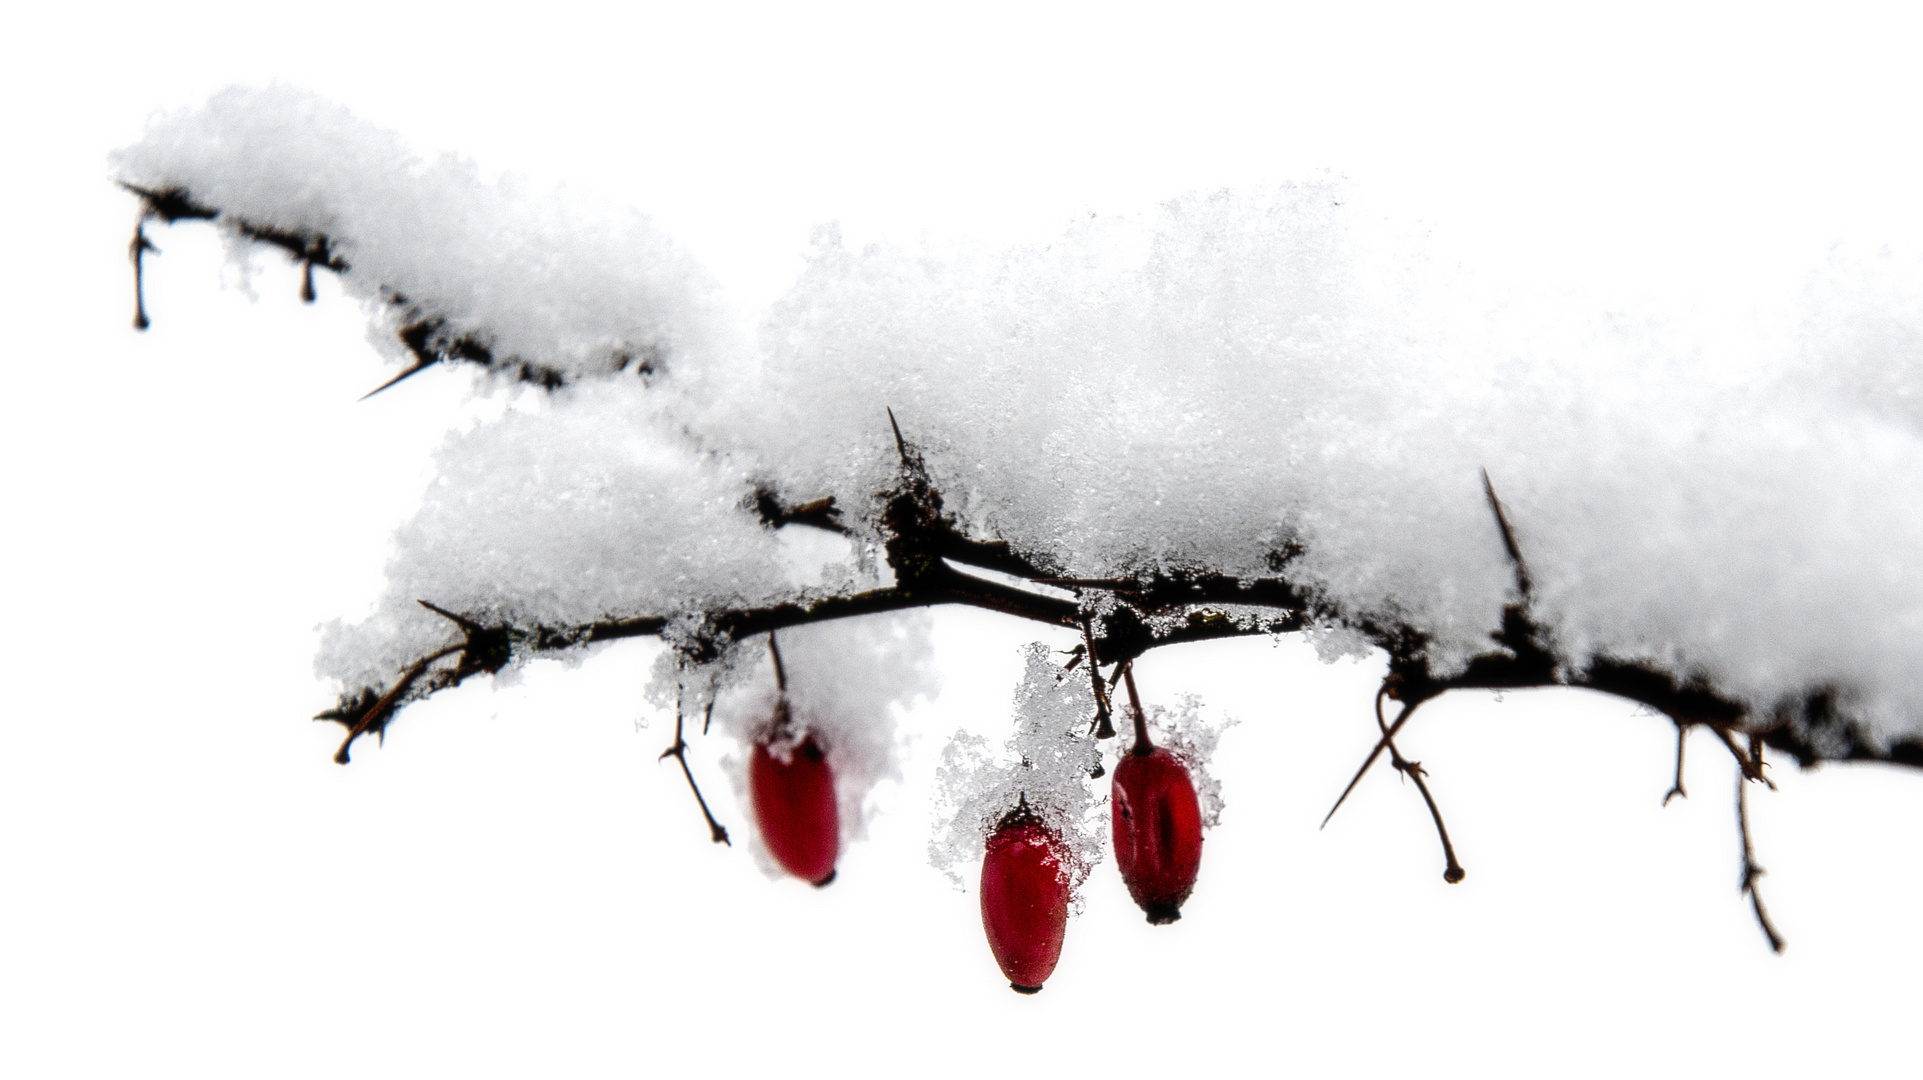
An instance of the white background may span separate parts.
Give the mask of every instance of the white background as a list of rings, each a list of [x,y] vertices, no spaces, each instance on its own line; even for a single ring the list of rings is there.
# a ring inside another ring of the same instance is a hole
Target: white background
[[[1623,703],[1572,692],[1450,698],[1427,708],[1405,745],[1430,768],[1470,877],[1450,888],[1418,796],[1382,770],[1323,833],[1315,825],[1369,744],[1376,663],[1321,666],[1297,640],[1170,648],[1139,665],[1150,697],[1193,691],[1240,720],[1216,759],[1229,805],[1181,923],[1149,928],[1107,866],[1092,877],[1057,973],[1036,999],[1011,995],[984,948],[973,893],[957,893],[925,863],[931,760],[958,725],[999,730],[1031,627],[975,612],[937,614],[944,692],[903,720],[918,740],[884,814],[826,891],[762,877],[744,850],[712,846],[639,693],[652,644],[614,647],[579,668],[537,663],[514,688],[477,683],[409,710],[347,769],[329,761],[339,729],[304,720],[328,701],[309,671],[316,622],[356,611],[377,592],[386,536],[417,497],[462,385],[437,371],[363,404],[384,371],[323,274],[321,304],[301,307],[292,270],[265,257],[250,301],[205,226],[155,230],[150,334],[132,333],[126,246],[135,204],[108,184],[105,153],[136,138],[149,111],[192,103],[228,82],[285,79],[319,90],[415,142],[643,207],[755,307],[780,294],[816,222],[839,219],[852,242],[922,231],[1030,238],[1087,209],[1134,211],[1189,189],[1287,179],[1328,168],[1396,193],[1445,228],[1551,270],[1613,266],[1660,285],[1676,271],[1663,246],[1783,257],[1837,233],[1913,227],[1919,80],[1914,27],[1884,15],[1600,6],[1590,17],[1280,9],[954,7],[946,11],[637,8],[611,23],[569,5],[425,15],[319,2],[282,8],[159,5],[10,17],[4,50],[7,241],[0,277],[5,324],[5,743],[0,745],[0,1071],[19,1076],[608,1075],[754,1072],[970,1075],[1088,1070],[1246,1075],[1898,1075],[1912,1059],[1923,926],[1914,916],[1923,776],[1884,767],[1776,768],[1782,791],[1753,800],[1767,898],[1791,948],[1770,956],[1738,893],[1730,765],[1705,735],[1691,742],[1689,800],[1666,808],[1672,729]],[[727,823],[747,829],[708,741],[693,756]]]

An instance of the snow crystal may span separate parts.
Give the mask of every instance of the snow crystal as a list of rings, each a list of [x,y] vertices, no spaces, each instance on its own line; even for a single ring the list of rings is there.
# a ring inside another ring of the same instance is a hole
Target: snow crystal
[[[1239,721],[1229,717],[1211,717],[1205,713],[1202,699],[1195,694],[1179,695],[1173,708],[1154,703],[1145,705],[1143,710],[1151,741],[1157,748],[1166,750],[1183,763],[1195,788],[1205,827],[1212,828],[1219,824],[1224,805],[1220,780],[1213,776],[1208,767],[1224,732]],[[1124,711],[1116,716],[1119,736],[1110,746],[1113,761],[1118,762],[1134,745],[1133,735],[1126,727],[1133,719]]]
[[[945,748],[937,772],[936,816],[937,835],[930,845],[930,862],[959,887],[963,880],[956,866],[981,861],[987,841],[1004,817],[1025,803],[1030,812],[1063,840],[1071,891],[1076,890],[1102,857],[1108,828],[1106,802],[1093,793],[1090,776],[1102,756],[1090,729],[1095,709],[1088,679],[1063,669],[1043,643],[1033,643],[1024,648],[1025,671],[1014,698],[1013,733],[999,754],[980,736],[959,732]]]

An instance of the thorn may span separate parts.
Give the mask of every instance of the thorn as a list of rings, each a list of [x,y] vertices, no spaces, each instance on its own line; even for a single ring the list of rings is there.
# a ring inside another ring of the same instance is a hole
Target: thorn
[[[1319,828],[1324,828],[1343,804],[1384,749],[1390,749],[1390,741],[1408,720],[1420,702],[1403,702],[1403,708],[1393,724],[1387,725],[1386,729],[1323,820]],[[1375,704],[1379,727],[1383,727],[1382,702],[1391,694],[1391,681],[1387,679],[1379,690]]]
[[[311,304],[316,301],[316,294],[313,282],[313,260],[309,258],[302,258],[302,281],[299,296],[304,303]]]
[[[1520,595],[1526,602],[1532,596],[1532,582],[1509,521],[1495,492],[1488,472],[1485,467],[1481,472],[1485,494],[1496,519],[1505,548],[1514,566]]]
[[[447,610],[425,600],[417,599],[417,603],[432,612],[454,622],[463,629],[473,633],[482,633],[486,629],[478,623],[464,616]]]
[[[390,388],[438,362],[438,357],[430,359],[418,360],[414,365],[377,387],[362,396],[359,400],[363,401]]]

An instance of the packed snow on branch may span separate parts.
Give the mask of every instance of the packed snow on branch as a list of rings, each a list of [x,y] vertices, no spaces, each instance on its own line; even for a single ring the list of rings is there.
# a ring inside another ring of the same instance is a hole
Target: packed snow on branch
[[[328,238],[382,342],[423,323],[483,347],[487,391],[512,399],[499,419],[449,441],[420,514],[399,533],[386,596],[372,619],[328,630],[319,670],[349,691],[386,684],[404,664],[448,643],[451,627],[415,606],[416,598],[513,626],[578,626],[612,618],[679,617],[886,586],[882,496],[902,474],[885,410],[891,408],[960,526],[1064,577],[1142,579],[1159,572],[1283,579],[1308,596],[1332,653],[1370,627],[1408,631],[1440,674],[1488,654],[1518,584],[1480,485],[1486,467],[1535,581],[1531,617],[1565,672],[1617,659],[1711,688],[1766,727],[1784,704],[1824,693],[1865,746],[1923,737],[1923,498],[1923,281],[1918,251],[1877,240],[1719,277],[1716,252],[1694,252],[1705,287],[1656,297],[1582,280],[1578,266],[1480,266],[1333,178],[1181,197],[1141,216],[1084,215],[1059,234],[1010,251],[943,243],[851,250],[823,228],[801,279],[752,329],[735,325],[693,262],[640,217],[482,177],[469,162],[413,158],[398,139],[296,91],[227,90],[199,109],[163,116],[113,163],[119,180],[216,209],[238,245],[263,229]],[[847,535],[768,525],[755,512],[757,491],[793,506],[833,496]],[[513,381],[533,368],[555,374],[552,393]]]

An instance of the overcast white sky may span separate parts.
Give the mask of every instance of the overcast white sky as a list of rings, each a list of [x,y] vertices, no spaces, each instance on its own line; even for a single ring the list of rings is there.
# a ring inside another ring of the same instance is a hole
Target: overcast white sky
[[[998,732],[1033,628],[972,611],[937,616],[945,691],[906,720],[920,739],[891,809],[825,892],[762,877],[744,850],[710,846],[677,772],[653,760],[670,735],[639,701],[650,644],[615,647],[578,669],[539,663],[510,689],[477,684],[412,709],[345,770],[329,762],[338,729],[305,721],[327,698],[309,672],[314,626],[375,596],[388,533],[411,509],[461,387],[435,373],[361,404],[382,373],[348,304],[298,305],[293,272],[265,258],[250,301],[205,227],[157,230],[149,335],[132,334],[125,246],[135,207],[106,183],[105,153],[135,137],[150,110],[187,104],[230,82],[284,79],[314,88],[436,150],[629,202],[652,214],[754,307],[781,293],[816,223],[837,219],[852,240],[935,231],[1032,238],[1078,212],[1137,209],[1183,191],[1338,171],[1404,201],[1453,237],[1546,273],[1624,273],[1656,290],[1693,272],[1692,249],[1792,259],[1837,235],[1914,234],[1919,87],[1915,27],[1891,17],[1604,5],[1590,18],[1407,10],[1030,8],[972,4],[930,14],[639,5],[609,25],[588,8],[414,17],[380,5],[176,5],[13,17],[4,48],[7,380],[6,752],[0,755],[0,1067],[20,1076],[625,1075],[686,1069],[974,1075],[1003,1070],[1194,1068],[1205,1075],[1896,1073],[1913,1060],[1923,775],[1876,766],[1776,772],[1782,791],[1753,801],[1767,897],[1791,949],[1771,957],[1738,894],[1730,766],[1704,735],[1691,742],[1690,801],[1665,808],[1672,730],[1623,703],[1569,692],[1449,699],[1427,708],[1406,749],[1429,766],[1470,877],[1449,888],[1420,799],[1384,770],[1325,831],[1315,826],[1370,741],[1375,664],[1321,666],[1301,643],[1239,642],[1154,653],[1139,665],[1145,694],[1197,693],[1240,720],[1217,756],[1228,806],[1182,923],[1149,928],[1108,866],[1092,877],[1055,978],[1032,1000],[1009,993],[982,941],[973,893],[955,893],[926,861],[931,760],[958,725]],[[730,826],[747,828],[706,742],[695,761]]]

